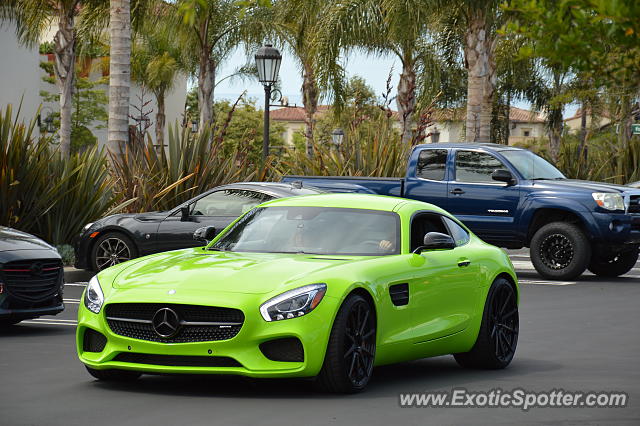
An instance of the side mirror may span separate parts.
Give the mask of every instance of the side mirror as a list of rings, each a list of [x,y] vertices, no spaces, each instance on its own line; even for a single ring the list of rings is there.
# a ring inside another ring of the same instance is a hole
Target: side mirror
[[[181,214],[181,221],[188,221],[190,216],[190,206],[184,206],[180,208]]]
[[[512,185],[515,183],[515,179],[514,179],[512,174],[507,170],[501,169],[496,169],[491,175],[491,176],[493,180],[507,183],[508,185]]]
[[[199,241],[205,242],[206,245],[215,237],[216,231],[215,227],[211,226],[197,228],[193,235],[194,240]]]
[[[454,239],[450,236],[442,233],[436,232],[429,232],[424,236],[423,245],[415,249],[414,252],[418,254],[424,250],[447,250],[455,248],[456,246]]]

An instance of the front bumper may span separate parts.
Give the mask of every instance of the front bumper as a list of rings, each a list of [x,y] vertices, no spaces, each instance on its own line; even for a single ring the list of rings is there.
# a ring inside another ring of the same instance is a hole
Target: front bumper
[[[81,362],[94,369],[121,369],[139,371],[145,373],[220,374],[242,375],[252,377],[310,377],[318,374],[322,366],[331,328],[338,303],[335,299],[326,296],[314,311],[303,317],[267,323],[260,315],[258,308],[264,296],[244,294],[227,294],[208,298],[206,305],[239,308],[243,310],[245,318],[242,328],[236,336],[230,339],[207,342],[179,343],[168,344],[131,338],[118,335],[111,331],[104,316],[105,308],[98,314],[93,314],[81,304],[79,309],[78,324],[76,335],[78,356]],[[238,362],[240,366],[226,367],[182,366],[147,364],[118,361],[114,359],[121,353],[196,357],[228,357]],[[304,349],[304,362],[272,361],[263,354],[259,347],[261,343],[275,339],[293,337],[300,340]],[[83,347],[83,339],[87,328],[100,332],[108,339],[102,352],[84,352]],[[195,304],[188,300],[171,300],[171,303]],[[143,300],[148,303],[167,303],[166,297],[164,300]],[[137,303],[143,301],[121,300],[117,302]],[[106,303],[116,303],[113,299]]]
[[[0,319],[6,319],[10,318],[23,320],[35,318],[45,315],[56,315],[64,310],[64,304],[61,302],[52,306],[35,308],[23,309],[10,309],[0,308]]]
[[[81,269],[90,270],[91,266],[89,260],[89,253],[91,241],[87,232],[83,232],[83,233],[77,236],[73,242],[74,252],[75,257],[74,266],[77,269]]]
[[[640,244],[640,215],[603,213],[594,212],[593,215],[599,233],[596,237],[596,242],[612,246],[617,245],[635,245]]]

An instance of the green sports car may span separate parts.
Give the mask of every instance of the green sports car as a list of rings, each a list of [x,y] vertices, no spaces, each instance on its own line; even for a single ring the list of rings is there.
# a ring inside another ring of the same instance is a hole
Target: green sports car
[[[440,208],[421,202],[375,195],[323,194],[274,200],[255,207],[223,230],[207,246],[154,254],[108,268],[90,280],[80,306],[77,331],[77,352],[91,375],[101,380],[129,380],[146,373],[234,374],[255,377],[314,377],[321,388],[336,392],[362,391],[370,380],[374,366],[451,353],[462,367],[504,368],[511,362],[516,348],[519,326],[518,311],[519,289],[513,267],[505,252],[480,240],[459,221]],[[197,237],[213,238],[213,228],[196,230]]]

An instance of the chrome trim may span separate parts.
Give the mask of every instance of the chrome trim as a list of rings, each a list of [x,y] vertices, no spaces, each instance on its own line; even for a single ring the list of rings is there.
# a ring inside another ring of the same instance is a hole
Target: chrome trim
[[[240,322],[194,322],[181,320],[180,323],[181,326],[239,326],[244,324]],[[116,317],[107,317],[106,316],[107,320],[123,322],[128,322],[146,324],[152,324],[152,320],[133,319]]]

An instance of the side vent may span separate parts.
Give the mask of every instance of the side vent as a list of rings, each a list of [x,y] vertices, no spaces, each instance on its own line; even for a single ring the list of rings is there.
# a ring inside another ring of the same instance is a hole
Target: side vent
[[[396,284],[389,287],[389,292],[392,303],[396,306],[403,306],[409,304],[409,292],[408,283],[404,283],[400,284]]]

